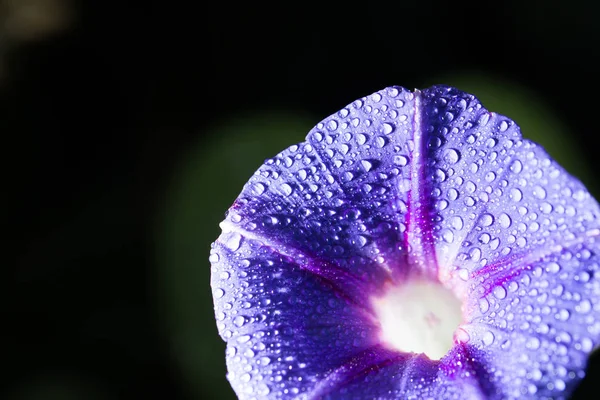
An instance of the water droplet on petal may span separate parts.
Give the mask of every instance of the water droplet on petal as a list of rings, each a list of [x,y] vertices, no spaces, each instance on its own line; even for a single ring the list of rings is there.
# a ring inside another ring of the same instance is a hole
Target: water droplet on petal
[[[507,228],[511,226],[512,221],[509,215],[505,213],[501,213],[498,219],[498,221],[499,223],[502,228]]]
[[[245,323],[246,322],[244,317],[239,315],[235,317],[233,321],[234,325],[235,325],[238,327],[242,327]]]
[[[446,229],[442,231],[442,238],[448,243],[452,243],[454,240],[454,235],[451,230],[447,229]]]
[[[482,313],[486,313],[489,309],[490,304],[489,303],[485,298],[483,298],[479,300],[479,308],[481,312]]]
[[[369,161],[365,160],[361,160],[361,164],[365,171],[368,172],[370,171],[372,167],[372,163]]]
[[[457,190],[453,188],[450,188],[448,191],[448,199],[452,201],[456,200],[457,199],[459,194]]]
[[[540,205],[540,211],[545,214],[549,214],[553,210],[553,206],[550,203],[546,202],[542,202]]]
[[[394,130],[394,125],[393,125],[389,123],[383,123],[383,133],[387,135],[392,133]]]
[[[265,356],[264,356],[259,359],[259,364],[263,366],[270,364],[271,360],[269,357]]]
[[[394,157],[394,163],[397,165],[402,166],[406,166],[408,162],[408,158],[402,155],[398,155]]]
[[[460,159],[460,155],[459,151],[455,149],[449,148],[444,151],[443,158],[448,164],[456,164]]]
[[[507,292],[505,288],[501,286],[495,286],[493,290],[493,293],[495,297],[499,299],[503,299],[506,298]]]
[[[486,331],[483,335],[482,339],[484,344],[484,345],[488,346],[494,343],[495,337],[493,333],[489,331]]]
[[[558,263],[554,262],[551,262],[547,264],[546,269],[548,272],[553,273],[558,273],[560,270],[560,266]]]
[[[252,188],[253,194],[257,195],[258,196],[262,194],[265,190],[265,186],[261,183],[255,183]]]
[[[576,311],[583,314],[588,313],[591,309],[592,308],[590,300],[584,299],[575,307]]]
[[[543,187],[539,186],[536,186],[533,191],[534,196],[538,198],[539,199],[545,199],[547,195],[546,191]]]
[[[281,185],[281,188],[284,194],[287,196],[291,195],[292,191],[293,191],[292,187],[288,184],[285,183]]]
[[[463,219],[459,216],[454,216],[453,218],[452,216],[451,223],[452,226],[455,230],[459,231],[463,228],[464,224]]]
[[[486,214],[482,214],[479,220],[479,221],[481,225],[486,227],[492,225],[494,221],[494,217],[490,214],[488,213],[484,213]]]
[[[240,343],[245,343],[247,342],[252,338],[248,335],[242,335],[237,338],[237,341]]]
[[[536,337],[530,337],[527,342],[526,345],[527,348],[533,350],[538,350],[541,344],[540,340]]]

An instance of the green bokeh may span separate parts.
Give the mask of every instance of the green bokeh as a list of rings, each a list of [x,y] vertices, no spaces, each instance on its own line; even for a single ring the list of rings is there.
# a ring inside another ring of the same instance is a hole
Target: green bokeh
[[[226,211],[239,194],[244,184],[263,162],[294,143],[303,141],[307,133],[314,124],[314,119],[290,114],[262,112],[257,114],[234,117],[206,132],[211,141],[200,140],[189,149],[182,162],[175,170],[172,182],[166,193],[164,214],[160,216],[157,232],[159,279],[163,295],[160,312],[171,344],[174,360],[182,369],[183,378],[194,398],[236,398],[225,377],[225,346],[217,333],[210,287],[210,264],[208,260],[210,244],[220,235],[219,223],[223,220]]]

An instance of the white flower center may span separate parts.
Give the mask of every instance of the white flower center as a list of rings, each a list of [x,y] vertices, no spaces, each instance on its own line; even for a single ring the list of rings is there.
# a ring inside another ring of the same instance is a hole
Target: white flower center
[[[408,281],[401,286],[392,287],[380,298],[373,299],[373,306],[382,330],[381,339],[388,347],[404,352],[423,353],[432,360],[437,360],[446,355],[453,345],[454,339],[454,333],[462,321],[461,301],[451,291],[438,282],[423,280]]]

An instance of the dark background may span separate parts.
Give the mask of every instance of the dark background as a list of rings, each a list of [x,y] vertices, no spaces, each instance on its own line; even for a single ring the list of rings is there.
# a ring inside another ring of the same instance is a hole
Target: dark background
[[[501,3],[426,1],[344,3],[334,7],[309,7],[297,2],[274,7],[226,2],[188,2],[58,1],[69,16],[57,27],[25,36],[7,22],[20,4],[37,4],[32,0],[2,4],[0,107],[2,178],[3,277],[0,281],[1,352],[6,392],[0,398],[53,399],[160,399],[233,398],[225,377],[224,346],[216,332],[209,281],[208,249],[220,231],[217,225],[247,179],[265,158],[300,140],[315,123],[355,99],[395,83],[411,89],[438,83],[452,84],[478,95],[491,110],[509,115],[522,126],[524,135],[542,143],[567,169],[581,178],[598,198],[597,164],[599,88],[597,63],[600,35],[598,6],[580,0],[558,3],[515,0]],[[599,371],[596,360],[575,398],[598,389]]]

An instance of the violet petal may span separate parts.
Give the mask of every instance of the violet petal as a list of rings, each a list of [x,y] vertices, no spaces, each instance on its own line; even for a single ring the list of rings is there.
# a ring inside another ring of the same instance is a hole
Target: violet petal
[[[484,109],[475,97],[448,87],[438,86],[420,92],[391,87],[356,101],[317,125],[307,136],[307,142],[293,146],[268,161],[251,178],[221,225],[223,232],[211,250],[213,296],[219,333],[227,343],[228,377],[239,398],[423,398],[498,398],[550,396],[563,399],[583,376],[586,360],[600,338],[598,262],[599,206],[582,185],[551,160],[538,145],[523,139],[513,121]],[[388,349],[380,342],[380,327],[369,301],[391,284],[395,286],[414,274],[426,275],[451,288],[463,302],[463,322],[453,348],[441,361]]]

